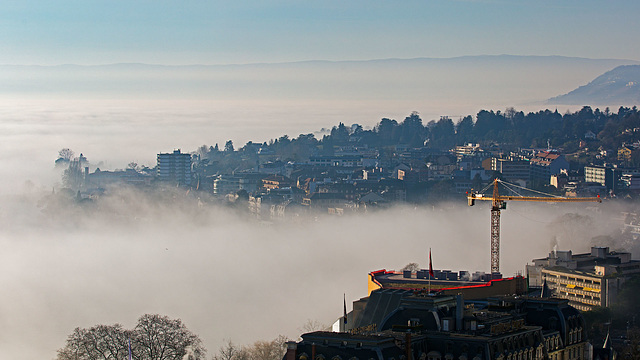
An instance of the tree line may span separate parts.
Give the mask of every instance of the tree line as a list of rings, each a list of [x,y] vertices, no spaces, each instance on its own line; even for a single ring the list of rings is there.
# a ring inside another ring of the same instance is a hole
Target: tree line
[[[442,117],[424,124],[418,113],[414,112],[401,121],[384,118],[371,129],[365,129],[359,124],[347,125],[340,123],[319,139],[313,134],[301,134],[295,138],[291,138],[287,135],[261,143],[249,142],[236,150],[230,139],[221,151],[217,146],[201,146],[196,153],[221,167],[250,168],[255,165],[257,150],[262,149],[276,155],[284,161],[304,161],[312,154],[331,155],[336,147],[352,145],[365,146],[376,149],[385,149],[399,144],[411,148],[426,147],[443,150],[448,150],[455,146],[472,142],[487,146],[494,144],[507,148],[550,147],[562,149],[566,154],[578,150],[581,141],[588,140],[592,146],[615,150],[625,143],[630,143],[640,140],[640,114],[637,108],[620,107],[617,113],[610,111],[608,107],[603,111],[585,106],[578,111],[561,114],[557,111],[545,110],[526,113],[509,107],[505,111],[481,110],[474,116],[468,115],[459,119],[456,123],[449,117]],[[591,140],[587,133],[591,133],[596,137]]]
[[[477,143],[485,147],[497,146],[506,151],[522,148],[542,148],[550,146],[568,154],[576,152],[584,145],[590,149],[618,150],[622,145],[640,141],[640,114],[637,107],[619,107],[617,114],[607,108],[603,111],[586,106],[577,111],[561,114],[557,111],[545,110],[526,113],[509,107],[505,111],[481,110],[474,116],[467,115],[454,122],[450,117],[442,117],[438,120],[432,120],[425,124],[418,113],[414,112],[401,121],[384,118],[371,129],[366,129],[360,124],[346,125],[342,122],[330,129],[320,139],[310,133],[291,138],[287,135],[261,143],[249,142],[239,148],[234,145],[232,140],[228,140],[223,147],[203,145],[195,151],[202,161],[196,165],[209,169],[195,168],[197,172],[210,175],[254,168],[258,162],[258,155],[267,153],[283,161],[305,162],[312,155],[333,155],[336,148],[353,145],[378,150],[383,158],[391,156],[398,144],[412,149],[424,147],[441,150],[446,150],[469,143]],[[69,166],[74,153],[67,149],[62,149],[56,162],[57,166]],[[70,169],[64,176],[74,178]],[[640,166],[640,157],[634,165]],[[583,159],[586,163],[592,159]]]

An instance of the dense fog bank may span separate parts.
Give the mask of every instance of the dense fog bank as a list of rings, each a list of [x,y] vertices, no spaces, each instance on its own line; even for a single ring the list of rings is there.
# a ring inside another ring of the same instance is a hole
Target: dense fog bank
[[[411,261],[427,267],[428,249],[432,249],[434,268],[457,270],[489,270],[489,208],[483,204],[468,208],[463,197],[459,202],[426,207],[399,206],[381,211],[335,217],[314,215],[296,222],[270,223],[254,221],[240,209],[223,205],[206,197],[176,189],[157,191],[118,189],[93,202],[79,202],[70,194],[33,191],[27,195],[4,196],[0,210],[1,278],[5,289],[1,309],[0,357],[52,358],[73,328],[120,322],[127,326],[143,313],[158,313],[182,319],[193,332],[200,335],[209,351],[215,351],[226,338],[240,344],[262,339],[271,339],[280,334],[295,338],[308,318],[329,324],[342,314],[342,293],[351,301],[366,295],[367,272],[384,268],[397,270]],[[545,256],[557,244],[558,248],[584,252],[595,240],[617,249],[625,247],[639,255],[636,243],[621,242],[618,204],[511,204],[502,217],[502,271],[509,276],[522,271],[528,260]]]

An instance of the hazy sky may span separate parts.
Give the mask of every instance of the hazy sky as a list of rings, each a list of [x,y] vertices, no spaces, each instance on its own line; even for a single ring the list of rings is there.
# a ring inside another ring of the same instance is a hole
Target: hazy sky
[[[453,1],[449,0],[389,1],[374,0],[272,1],[240,0],[236,1],[118,0],[59,0],[55,1],[5,0],[0,7],[0,64],[99,64],[121,62],[136,62],[170,64],[212,64],[293,61],[315,59],[337,60],[382,58],[441,57],[487,54],[557,55],[599,58],[620,58],[640,60],[640,48],[634,45],[640,35],[636,17],[640,10],[640,2],[633,0],[604,1],[598,0],[499,0]]]

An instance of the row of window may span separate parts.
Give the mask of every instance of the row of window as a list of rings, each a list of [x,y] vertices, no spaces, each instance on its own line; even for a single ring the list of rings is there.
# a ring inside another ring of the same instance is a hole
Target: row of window
[[[600,300],[601,300],[600,296],[594,295],[578,294],[566,291],[560,291],[560,294],[566,296],[570,296],[576,298],[580,301],[594,304],[595,305],[599,304]]]
[[[567,275],[549,274],[545,274],[546,277],[553,277],[557,279],[565,280],[573,282],[575,285],[584,284],[591,284],[595,285],[599,287],[601,284],[600,280],[586,279],[568,276]]]

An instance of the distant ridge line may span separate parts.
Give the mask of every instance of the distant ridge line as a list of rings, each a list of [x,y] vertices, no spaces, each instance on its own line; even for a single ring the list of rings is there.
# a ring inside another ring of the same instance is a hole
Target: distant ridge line
[[[451,57],[425,57],[403,58],[386,58],[354,60],[325,60],[321,59],[292,61],[274,62],[238,63],[214,64],[159,64],[136,62],[124,62],[101,64],[73,64],[69,63],[65,64],[48,65],[34,64],[0,64],[1,67],[16,67],[51,68],[80,67],[85,68],[137,66],[172,68],[198,68],[258,66],[272,66],[293,65],[316,64],[344,64],[398,62],[417,62],[421,61],[438,62],[476,60],[506,59],[529,60],[555,60],[582,61],[592,61],[597,62],[604,61],[627,62],[630,64],[640,64],[640,61],[628,59],[571,57],[572,56],[552,55],[519,55],[501,54],[499,55],[470,55]]]

